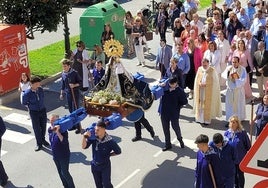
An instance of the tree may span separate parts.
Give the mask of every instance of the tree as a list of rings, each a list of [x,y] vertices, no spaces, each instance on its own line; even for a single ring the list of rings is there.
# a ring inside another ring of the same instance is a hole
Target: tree
[[[42,33],[45,31],[50,31],[48,32],[56,31],[59,23],[64,21],[64,16],[69,13],[70,14],[72,1],[68,0],[0,0],[0,20],[5,23],[10,24],[22,24],[26,25],[27,31],[26,29],[27,38],[34,39],[34,32],[39,31]]]

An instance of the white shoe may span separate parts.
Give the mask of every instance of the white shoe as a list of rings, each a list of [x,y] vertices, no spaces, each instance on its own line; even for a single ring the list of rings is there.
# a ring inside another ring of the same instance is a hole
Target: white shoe
[[[141,65],[141,64],[140,62],[135,65],[139,66]]]
[[[142,62],[142,67],[146,66],[145,65],[145,62]]]

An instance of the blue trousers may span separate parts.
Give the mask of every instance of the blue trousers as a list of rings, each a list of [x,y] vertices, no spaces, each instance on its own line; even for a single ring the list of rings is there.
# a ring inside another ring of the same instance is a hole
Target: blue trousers
[[[225,188],[234,188],[235,184],[235,176],[231,176],[231,177],[226,178],[228,177],[223,177],[224,187]]]
[[[73,98],[71,91],[66,93],[66,95],[69,111],[70,113],[74,111],[78,108],[79,108],[79,90],[77,89],[72,90],[74,91],[74,98]],[[80,127],[80,123],[75,125],[74,124],[73,129],[76,128]],[[75,102],[76,103],[77,106],[75,107]],[[74,99],[75,99],[75,101],[74,103]]]
[[[77,89],[72,90],[74,91],[74,96],[73,98],[72,93],[71,91],[67,92],[66,93],[66,97],[68,105],[69,111],[70,113],[76,110],[75,105],[76,102],[77,108],[79,108],[79,90]],[[75,98],[75,102],[74,104],[74,100]]]
[[[30,115],[34,132],[36,140],[38,146],[42,146],[42,145],[45,140],[46,127],[47,119],[46,109],[44,108],[43,110],[39,111],[34,111],[30,110]]]
[[[244,188],[245,181],[244,172],[241,171],[239,167],[239,164],[236,164],[235,180],[235,188]]]
[[[113,188],[113,186],[111,182],[111,163],[109,162],[104,164],[98,165],[97,165],[93,163],[91,165],[91,169],[94,179],[96,187],[97,188]]]
[[[69,172],[69,158],[65,158],[67,159],[59,159],[61,160],[54,159],[54,161],[56,165],[58,172],[59,175],[61,180],[64,187],[65,188],[75,188],[75,187],[72,176],[71,175]]]
[[[179,124],[179,119],[171,119],[166,117],[162,115],[161,114],[161,118],[162,126],[165,138],[165,143],[166,147],[167,147],[171,146],[170,133],[170,123],[171,121],[171,125],[176,135],[178,140],[181,140],[182,139],[181,132]]]

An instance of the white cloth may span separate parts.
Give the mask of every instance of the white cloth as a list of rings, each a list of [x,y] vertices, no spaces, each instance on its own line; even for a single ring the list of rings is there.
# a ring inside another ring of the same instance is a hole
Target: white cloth
[[[26,83],[21,82],[20,81],[19,86],[21,90],[20,97],[20,101],[22,105],[22,97],[25,91],[26,90],[30,88],[30,82],[26,82]]]
[[[247,78],[247,74],[246,70],[243,66],[239,65],[238,69],[236,69],[232,66],[228,66],[222,74],[222,77],[226,79],[226,83],[227,87],[225,103],[226,115],[226,120],[228,121],[231,116],[236,115],[238,116],[241,121],[246,119],[246,112],[245,110],[246,106],[245,93],[244,86],[246,82]],[[230,75],[234,73],[235,71],[239,76],[240,77],[233,82]]]
[[[205,51],[203,59],[204,58],[205,58],[209,60],[209,64],[212,68],[213,66],[219,75],[221,72],[221,65],[220,67],[221,59],[221,54],[219,50],[215,50],[214,52],[211,52],[209,49]]]
[[[218,75],[214,68],[210,67],[208,69],[204,69],[201,65],[201,67],[199,67],[197,72],[194,84],[194,89],[195,93],[194,98],[193,111],[195,114],[195,118],[196,122],[205,123],[211,124],[211,119],[222,116],[221,102],[220,95],[220,88],[218,82]],[[200,83],[202,84],[206,84],[206,86],[204,87],[200,87]],[[206,98],[210,100],[212,100],[208,102],[206,102]],[[208,113],[206,119],[205,117],[205,113]]]
[[[196,24],[193,19],[190,23],[191,26],[197,26],[198,30],[198,35],[202,33],[202,28],[203,30],[204,25],[202,21],[198,20]]]
[[[88,67],[87,68],[89,58],[88,53],[88,51],[84,49],[82,53],[83,61],[87,61],[87,63],[82,63],[83,75],[83,79],[82,77],[83,82],[83,86],[84,88],[89,87],[89,80],[88,82],[89,77],[88,76],[89,72]],[[73,54],[76,54],[77,53],[77,49],[75,49],[74,51],[73,49]]]

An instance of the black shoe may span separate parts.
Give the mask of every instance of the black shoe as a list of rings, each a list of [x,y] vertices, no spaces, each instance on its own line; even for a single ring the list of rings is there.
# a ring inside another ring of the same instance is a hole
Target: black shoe
[[[6,180],[1,182],[1,186],[3,187],[7,185],[8,181],[8,179]]]
[[[151,132],[150,133],[151,137],[154,138],[155,136],[155,132],[153,131]]]
[[[137,136],[133,138],[132,141],[133,142],[134,142],[138,141],[142,139],[143,138]]]
[[[182,148],[186,147],[185,146],[183,140],[181,140],[183,139],[179,140],[180,146]]]
[[[203,126],[208,126],[210,124],[207,123],[203,123]]]
[[[43,143],[43,144],[45,147],[49,147],[51,145],[45,140]]]
[[[37,151],[41,150],[42,149],[42,145],[40,146],[41,145],[37,145],[34,150]]]
[[[162,151],[166,151],[172,149],[172,146],[164,146],[166,147],[162,148]]]

